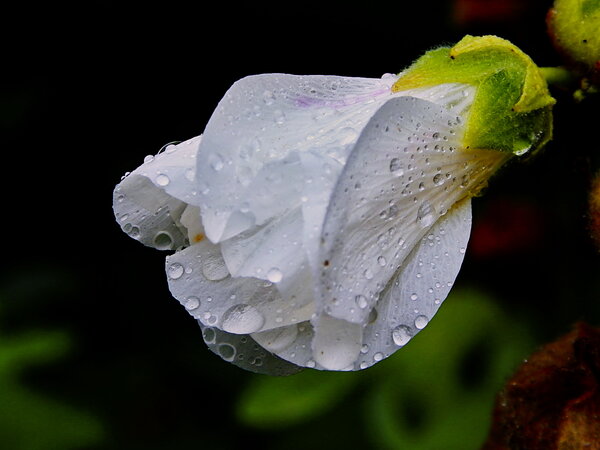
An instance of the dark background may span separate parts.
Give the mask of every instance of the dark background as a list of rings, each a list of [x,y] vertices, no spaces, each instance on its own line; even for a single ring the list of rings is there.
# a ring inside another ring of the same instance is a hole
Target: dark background
[[[199,135],[218,101],[234,81],[248,74],[275,72],[378,77],[387,72],[399,72],[423,52],[437,45],[454,43],[466,34],[496,34],[514,42],[542,67],[561,64],[547,37],[544,20],[550,1],[499,1],[343,2],[216,3],[148,2],[138,4],[103,1],[39,5],[28,3],[4,12],[1,19],[3,56],[0,107],[3,159],[2,270],[0,274],[0,346],[37,330],[61,330],[69,339],[68,351],[56,358],[40,358],[18,368],[17,381],[31,392],[95,417],[102,426],[101,438],[67,448],[114,449],[147,449],[240,448],[250,443],[276,449],[284,432],[258,431],[237,423],[232,408],[249,375],[207,352],[196,325],[169,296],[161,253],[141,246],[121,232],[111,213],[112,189],[124,173],[141,165],[144,155],[156,153],[164,143]],[[494,294],[503,310],[527,323],[538,344],[555,338],[580,319],[599,325],[598,254],[589,236],[586,201],[592,174],[598,169],[597,98],[576,105],[567,93],[552,91],[559,103],[555,109],[555,139],[536,159],[513,164],[493,180],[484,197],[474,200],[474,232],[457,284],[471,284]],[[322,447],[333,448],[347,442],[327,434],[323,422],[315,421],[311,428],[323,432]],[[6,430],[0,436],[11,436],[7,450],[33,448]],[[14,406],[0,401],[0,429]],[[358,434],[350,443],[368,446],[368,437]]]

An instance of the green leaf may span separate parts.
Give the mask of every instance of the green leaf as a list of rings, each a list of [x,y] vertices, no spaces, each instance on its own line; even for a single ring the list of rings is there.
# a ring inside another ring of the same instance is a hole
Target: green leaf
[[[260,428],[274,428],[292,425],[310,419],[331,409],[353,388],[359,378],[352,373],[314,371],[310,370],[288,377],[269,377],[256,375],[241,395],[237,407],[237,415],[244,424]]]
[[[531,340],[520,326],[500,311],[488,297],[474,290],[457,290],[450,295],[436,316],[422,332],[394,357],[379,364],[379,381],[372,384],[374,391],[367,399],[366,414],[374,447],[380,449],[393,449],[408,448],[412,450],[431,449],[459,450],[479,449],[488,432],[495,395],[520,361],[531,349]]]
[[[0,335],[0,441],[3,449],[38,450],[58,449],[62,450],[77,449],[94,444],[100,441],[103,435],[103,430],[99,422],[87,413],[35,391],[23,384],[20,375],[29,368],[51,362],[65,355],[70,348],[70,339],[65,333],[53,331],[35,331],[8,337]]]

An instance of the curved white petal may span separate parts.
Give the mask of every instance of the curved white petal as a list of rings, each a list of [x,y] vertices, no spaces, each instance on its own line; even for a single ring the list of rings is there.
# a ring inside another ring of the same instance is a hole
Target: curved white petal
[[[461,119],[443,107],[427,101],[409,97],[398,97],[390,100],[380,108],[365,128],[346,164],[333,192],[323,227],[320,254],[321,271],[318,280],[318,309],[334,317],[352,322],[366,324],[370,313],[387,283],[401,268],[406,257],[437,221],[457,202],[472,195],[508,156],[500,152],[486,151],[470,151],[459,148],[462,131]]]
[[[361,324],[351,323],[322,313],[318,318],[313,319],[314,324],[315,335],[312,341],[312,348],[315,361],[326,370],[350,370],[358,357],[362,346],[363,334],[363,328]]]
[[[314,312],[314,303],[301,303],[293,299],[284,299],[271,282],[249,277],[231,277],[218,246],[204,240],[199,243],[168,256],[166,260],[166,272],[171,293],[186,309],[194,317],[207,326],[219,328],[226,332],[234,334],[249,334],[298,323],[310,319]]]
[[[360,356],[355,365],[355,370],[364,369],[389,356],[394,352],[408,343],[432,318],[448,294],[456,278],[463,260],[471,228],[471,211],[470,198],[457,203],[445,216],[440,218],[422,238],[406,259],[394,278],[389,281],[371,313],[371,320],[365,327],[363,345]]]
[[[217,328],[206,326],[199,321],[204,340],[210,350],[225,360],[234,364],[239,367],[253,372],[278,376],[284,376],[293,374],[299,372],[302,368],[279,358],[261,346],[249,336],[233,334],[225,332]]]
[[[372,114],[390,95],[391,80],[340,77],[336,76],[300,76],[281,74],[268,74],[248,77],[236,82],[224,96],[207,125],[199,150],[197,172],[201,185],[200,194],[202,214],[208,237],[214,242],[218,242],[232,235],[225,233],[231,215],[243,208],[254,189],[250,186],[255,176],[270,162],[282,160],[294,152],[303,152],[315,147],[339,159],[345,159],[348,150],[355,142],[359,133]],[[275,205],[273,215],[277,214]],[[279,189],[275,186],[272,193]]]
[[[155,156],[149,156],[142,165],[123,179],[116,187],[113,194],[113,210],[122,229],[132,237],[147,245],[160,249],[175,249],[187,244],[187,230],[181,225],[181,216],[189,203],[194,203],[196,190],[195,181],[195,158],[200,136],[176,145],[170,145],[162,152]]]

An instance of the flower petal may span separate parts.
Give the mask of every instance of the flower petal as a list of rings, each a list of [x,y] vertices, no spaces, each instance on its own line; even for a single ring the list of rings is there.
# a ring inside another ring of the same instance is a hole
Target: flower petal
[[[241,368],[257,373],[279,376],[286,376],[299,372],[303,368],[279,358],[259,345],[250,336],[233,334],[225,332],[217,328],[206,326],[199,321],[200,326],[202,330],[203,337],[209,349],[226,361],[230,362]]]
[[[453,207],[448,213],[437,221],[420,241],[404,262],[402,267],[387,285],[371,314],[372,320],[365,328],[360,358],[357,362],[355,369],[364,369],[387,357],[410,341],[432,318],[448,294],[457,276],[463,260],[471,228],[471,210],[470,199],[465,199]]]
[[[200,136],[176,145],[170,145],[159,155],[147,157],[144,163],[120,182],[116,187],[113,194],[113,209],[117,220],[125,232],[146,245],[165,250],[177,249],[187,243],[187,232],[180,222],[181,216],[189,203],[194,203],[196,190],[194,181],[195,165],[195,157]]]
[[[334,158],[311,151],[299,155],[306,174],[310,174],[305,181],[302,198],[303,242],[306,255],[314,278],[319,272],[319,253],[321,230],[334,186],[343,168],[342,164]]]
[[[363,331],[362,325],[335,318],[323,313],[318,318],[314,319],[315,327],[315,334],[312,344],[312,348],[315,361],[326,370],[351,370],[360,353],[362,345]]]
[[[314,303],[303,303],[283,298],[271,282],[249,277],[231,277],[218,246],[204,240],[199,243],[168,256],[166,260],[166,269],[170,292],[186,309],[194,317],[207,326],[216,327],[233,334],[248,334],[294,324],[308,320],[314,312]]]
[[[457,202],[473,195],[508,156],[501,152],[462,149],[459,144],[462,132],[461,119],[443,107],[427,101],[409,97],[398,97],[390,100],[378,110],[366,127],[352,152],[333,192],[323,228],[320,262],[322,268],[318,283],[318,310],[322,310],[334,317],[352,322],[367,324],[370,312],[387,283],[401,267],[406,257],[437,221]]]
[[[197,174],[204,187],[200,192],[202,215],[209,239],[216,243],[232,235],[226,231],[231,216],[247,202],[246,197],[255,191],[249,186],[256,175],[270,162],[284,159],[294,152],[302,152],[312,148],[319,148],[343,159],[356,140],[361,129],[378,106],[389,97],[391,85],[394,80],[355,78],[332,76],[299,76],[280,74],[267,74],[244,78],[233,85],[220,102],[207,126],[199,148]],[[274,209],[272,216],[278,215]]]

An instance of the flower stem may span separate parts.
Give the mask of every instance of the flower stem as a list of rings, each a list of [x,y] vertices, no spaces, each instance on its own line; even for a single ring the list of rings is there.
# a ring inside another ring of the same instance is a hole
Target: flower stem
[[[541,67],[540,70],[546,81],[548,85],[566,88],[572,87],[576,85],[577,81],[570,71],[562,67]]]

